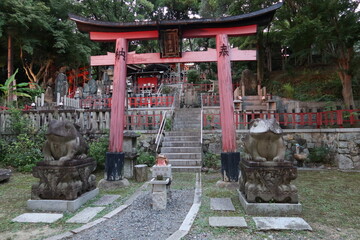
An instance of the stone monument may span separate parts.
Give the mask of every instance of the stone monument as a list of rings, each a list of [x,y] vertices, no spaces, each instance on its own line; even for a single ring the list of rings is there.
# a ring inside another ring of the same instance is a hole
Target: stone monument
[[[52,120],[49,124],[46,135],[47,139],[43,145],[44,160],[37,163],[33,170],[33,176],[41,180],[32,186],[31,198],[28,202],[28,207],[32,209],[36,208],[42,204],[35,200],[58,200],[73,201],[81,197],[89,192],[93,192],[90,194],[93,198],[97,194],[95,177],[92,173],[96,168],[96,161],[92,158],[87,156],[88,146],[81,134],[79,132],[78,126],[68,121],[64,121]],[[41,210],[73,211],[75,207],[70,207],[73,209],[57,209],[53,202],[52,206],[48,206]],[[88,193],[87,198],[91,198]]]
[[[59,73],[56,78],[55,83],[55,96],[60,95],[60,97],[67,95],[68,90],[68,86],[67,77],[65,73],[66,68],[65,67],[61,67],[63,68],[60,68]]]
[[[282,130],[275,119],[263,120],[265,119],[256,119],[251,122],[249,133],[245,140],[245,151],[249,155],[241,161],[240,166],[241,173],[239,182],[240,186],[240,199],[243,206],[248,214],[274,214],[278,215],[287,214],[299,214],[301,211],[301,205],[298,204],[298,192],[296,186],[291,183],[297,176],[297,170],[292,163],[284,160],[285,156],[285,145],[282,136]]]

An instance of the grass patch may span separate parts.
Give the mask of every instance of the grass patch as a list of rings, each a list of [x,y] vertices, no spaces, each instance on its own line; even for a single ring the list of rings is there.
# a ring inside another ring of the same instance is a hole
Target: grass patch
[[[218,173],[202,174],[202,204],[190,233],[185,239],[193,239],[193,235],[201,235],[203,239],[264,239],[272,235],[273,239],[356,239],[360,234],[360,218],[359,214],[360,204],[360,197],[358,184],[360,180],[360,173],[345,173],[338,171],[298,171],[298,177],[294,183],[298,188],[300,201],[303,207],[302,217],[313,227],[314,232],[297,232],[289,231],[273,232],[260,232],[256,230],[252,217],[245,214],[239,202],[237,191],[217,188],[215,184],[222,176]],[[83,209],[95,205],[91,204],[105,194],[119,194],[121,197],[97,216],[97,218],[101,217],[124,203],[143,183],[138,183],[130,180],[132,186],[113,190],[100,190],[99,196],[83,206],[74,213],[65,213],[62,219],[53,224],[27,223],[12,223],[10,220],[23,213],[29,212],[26,208],[26,202],[30,197],[32,184],[39,181],[30,174],[15,172],[9,182],[0,184],[0,232],[3,239],[41,239],[50,235],[55,235],[81,226],[81,224],[68,224],[64,222]],[[226,228],[222,227],[214,228],[209,226],[208,219],[212,216],[243,216],[248,224],[248,229]],[[171,189],[193,189],[195,185],[195,173],[174,173]],[[210,210],[210,199],[219,197],[230,197],[236,209],[236,212],[218,211]],[[103,171],[97,171],[96,175],[98,181],[103,178]],[[28,238],[21,238],[21,233]],[[29,232],[33,235],[28,236]]]
[[[98,196],[82,206],[82,207],[73,213],[68,212],[64,213],[64,217],[56,222],[51,224],[39,223],[21,223],[11,222],[12,219],[24,213],[30,212],[26,207],[26,203],[31,197],[31,185],[38,182],[39,179],[35,178],[29,173],[24,173],[14,172],[12,176],[8,182],[0,184],[0,232],[2,236],[6,235],[6,239],[21,239],[22,234],[36,232],[40,229],[47,229],[42,234],[40,233],[36,236],[30,236],[24,239],[41,239],[50,234],[53,235],[73,229],[81,226],[82,224],[65,223],[67,220],[85,208],[95,206],[91,204],[106,194],[119,194],[121,197],[111,205],[106,207],[103,211],[98,214],[94,220],[101,217],[115,209],[126,201],[143,183],[138,183],[134,181],[130,180],[131,184],[129,187],[112,190],[106,190],[100,189],[100,192]],[[103,170],[95,172],[97,181],[101,180],[104,176]]]
[[[360,218],[359,214],[360,204],[360,193],[358,185],[360,181],[360,173],[346,173],[338,171],[298,171],[298,177],[294,183],[298,187],[300,201],[303,207],[303,212],[300,217],[304,218],[312,227],[314,231],[310,232],[302,231],[298,232],[290,231],[277,231],[261,232],[257,231],[251,216],[245,214],[240,204],[237,191],[217,188],[215,184],[221,177],[220,173],[202,174],[202,204],[189,236],[184,239],[202,238],[211,239],[267,239],[271,235],[273,239],[356,239],[360,234]],[[244,217],[248,225],[248,229],[226,228],[220,227],[214,228],[209,226],[209,216],[237,216]],[[218,197],[227,197],[231,198],[236,210],[235,212],[221,211],[214,211],[210,209],[210,198],[216,198]]]

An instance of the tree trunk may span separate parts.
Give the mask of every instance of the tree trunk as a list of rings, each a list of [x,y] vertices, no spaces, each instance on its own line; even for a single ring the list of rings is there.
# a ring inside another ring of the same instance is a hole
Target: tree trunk
[[[338,74],[342,84],[342,93],[346,109],[355,108],[354,99],[353,100],[352,81],[352,76],[350,73],[349,75],[351,57],[353,52],[352,49],[347,49],[344,51],[340,52],[339,57],[337,60],[338,66]]]
[[[8,38],[8,51],[7,58],[8,56],[7,65],[7,75],[9,79],[12,74],[13,74],[13,50],[12,41],[12,37],[9,33]],[[10,103],[17,100],[16,95],[13,94],[14,89],[16,84],[16,80],[15,80],[10,84],[14,87],[12,88],[11,88],[9,92],[7,101]]]
[[[261,86],[264,74],[264,59],[265,55],[264,54],[263,37],[263,33],[261,30],[258,34],[257,49],[257,84]]]

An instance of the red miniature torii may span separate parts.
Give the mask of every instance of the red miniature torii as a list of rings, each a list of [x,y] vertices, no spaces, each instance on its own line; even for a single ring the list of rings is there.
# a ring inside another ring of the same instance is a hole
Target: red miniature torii
[[[91,66],[108,65],[114,65],[114,73],[112,107],[111,113],[110,144],[109,150],[112,152],[122,152],[124,121],[126,81],[127,64],[172,63],[199,62],[217,62],[220,102],[220,108],[222,132],[222,151],[226,153],[236,152],[236,139],[233,115],[234,110],[233,101],[233,95],[231,71],[231,61],[252,61],[256,60],[256,50],[241,50],[229,47],[228,36],[237,36],[252,35],[256,34],[258,27],[268,25],[277,9],[281,7],[283,3],[279,3],[265,9],[248,14],[217,19],[204,19],[152,21],[128,23],[120,23],[102,22],[86,19],[78,16],[70,15],[70,18],[75,21],[80,31],[89,32],[91,40],[98,41],[116,41],[115,53],[108,53],[107,55],[91,57]],[[181,35],[180,38],[193,38],[216,37],[216,49],[209,49],[208,51],[194,52],[186,52],[180,53],[178,57],[162,57],[167,53],[149,53],[137,54],[133,52],[128,52],[128,42],[131,40],[140,40],[161,39],[161,31],[166,31],[167,29],[179,31]]]

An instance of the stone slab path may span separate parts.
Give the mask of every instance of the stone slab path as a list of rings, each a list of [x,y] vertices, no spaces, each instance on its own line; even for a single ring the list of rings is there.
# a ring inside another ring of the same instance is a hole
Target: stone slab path
[[[253,219],[258,230],[307,230],[312,231],[312,229],[310,225],[303,219],[298,217],[253,217]]]
[[[38,223],[51,223],[55,222],[63,217],[63,214],[47,213],[26,213],[22,214],[11,220],[14,222],[19,222]]]
[[[235,211],[235,208],[230,198],[211,198],[210,200],[210,204],[211,210],[222,211]]]
[[[83,210],[65,222],[68,223],[87,223],[93,218],[101,211],[106,207],[88,207]]]
[[[247,226],[247,224],[244,218],[245,217],[209,217],[209,225],[213,227],[237,227],[246,228]]]
[[[120,196],[121,195],[105,195],[100,198],[100,199],[93,203],[94,205],[99,206],[105,206],[110,204],[117,200]]]

